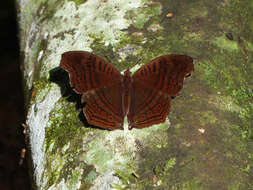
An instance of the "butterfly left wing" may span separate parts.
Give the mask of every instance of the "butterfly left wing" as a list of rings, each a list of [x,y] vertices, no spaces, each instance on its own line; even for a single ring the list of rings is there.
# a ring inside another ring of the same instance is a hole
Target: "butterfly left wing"
[[[110,64],[100,57],[94,54],[88,52],[82,51],[70,51],[63,53],[61,61],[60,66],[69,73],[70,85],[78,94],[82,94],[82,102],[86,102],[83,112],[86,117],[88,122],[99,127],[107,129],[122,129],[124,117],[122,107],[122,92],[121,85],[123,77],[117,69],[111,64]]]
[[[143,66],[133,74],[133,79],[131,95],[130,107],[128,115],[128,121],[131,128],[135,127],[137,128],[141,128],[160,123],[165,121],[167,115],[169,111],[171,97],[176,96],[183,86],[184,78],[194,70],[193,61],[191,57],[183,55],[172,54],[159,57],[151,61]]]

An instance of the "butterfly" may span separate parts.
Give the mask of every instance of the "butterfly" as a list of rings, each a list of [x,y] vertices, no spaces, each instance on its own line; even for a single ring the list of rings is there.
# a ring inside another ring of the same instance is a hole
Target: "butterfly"
[[[111,130],[118,129],[124,129],[124,117],[127,117],[129,129],[136,128],[142,128],[164,122],[169,112],[171,99],[177,95],[183,86],[184,78],[190,75],[194,70],[193,60],[190,56],[174,54],[164,55],[156,58],[141,67],[132,75],[129,68],[125,71],[123,75],[114,66],[95,54],[84,51],[70,51],[62,54],[60,67],[68,72],[71,86],[75,92],[82,95],[82,103],[87,103],[83,108],[83,112],[88,122],[89,123],[98,127]]]

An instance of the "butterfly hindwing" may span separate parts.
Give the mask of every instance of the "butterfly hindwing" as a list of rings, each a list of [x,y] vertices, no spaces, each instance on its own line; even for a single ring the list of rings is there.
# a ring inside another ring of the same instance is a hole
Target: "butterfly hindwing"
[[[90,124],[101,127],[102,128],[113,130],[114,129],[123,129],[123,124],[124,118],[122,110],[121,86],[120,83],[107,87],[98,89],[93,92],[88,94],[84,94],[82,97],[83,102],[87,102],[83,109],[83,111],[86,117]]]
[[[129,124],[129,128],[141,128],[149,126],[155,124],[160,123],[165,121],[166,117],[168,114],[170,106],[170,96],[163,94],[156,90],[156,91],[151,88],[146,87],[142,85],[143,84],[136,81],[133,84],[131,99],[130,108],[128,115],[127,114]]]

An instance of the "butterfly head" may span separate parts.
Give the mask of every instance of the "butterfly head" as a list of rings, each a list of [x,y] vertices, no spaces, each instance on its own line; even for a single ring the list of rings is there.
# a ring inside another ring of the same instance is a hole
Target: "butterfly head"
[[[132,81],[131,73],[129,67],[124,73],[124,83],[126,87],[128,87]]]
[[[131,78],[131,73],[129,68],[128,67],[126,71],[124,71],[124,77],[129,78]]]

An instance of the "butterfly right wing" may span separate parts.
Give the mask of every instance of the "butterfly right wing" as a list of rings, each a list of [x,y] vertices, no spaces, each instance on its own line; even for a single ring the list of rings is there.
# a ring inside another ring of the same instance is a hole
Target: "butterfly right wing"
[[[133,78],[130,109],[128,115],[128,120],[131,128],[135,127],[140,128],[164,122],[169,111],[171,98],[177,95],[182,88],[183,84],[184,78],[194,70],[193,61],[191,57],[183,55],[171,54],[169,55],[161,56],[151,61],[143,66],[138,70],[134,73]]]
[[[72,51],[63,53],[60,65],[64,70],[68,71],[70,80],[70,84],[77,93],[82,94],[82,101],[87,103],[83,109],[84,114],[86,117],[89,123],[105,129],[113,129],[122,128],[124,118],[122,108],[122,92],[121,85],[123,77],[117,69],[112,65],[107,62],[103,59],[96,55],[88,52],[82,51]]]

